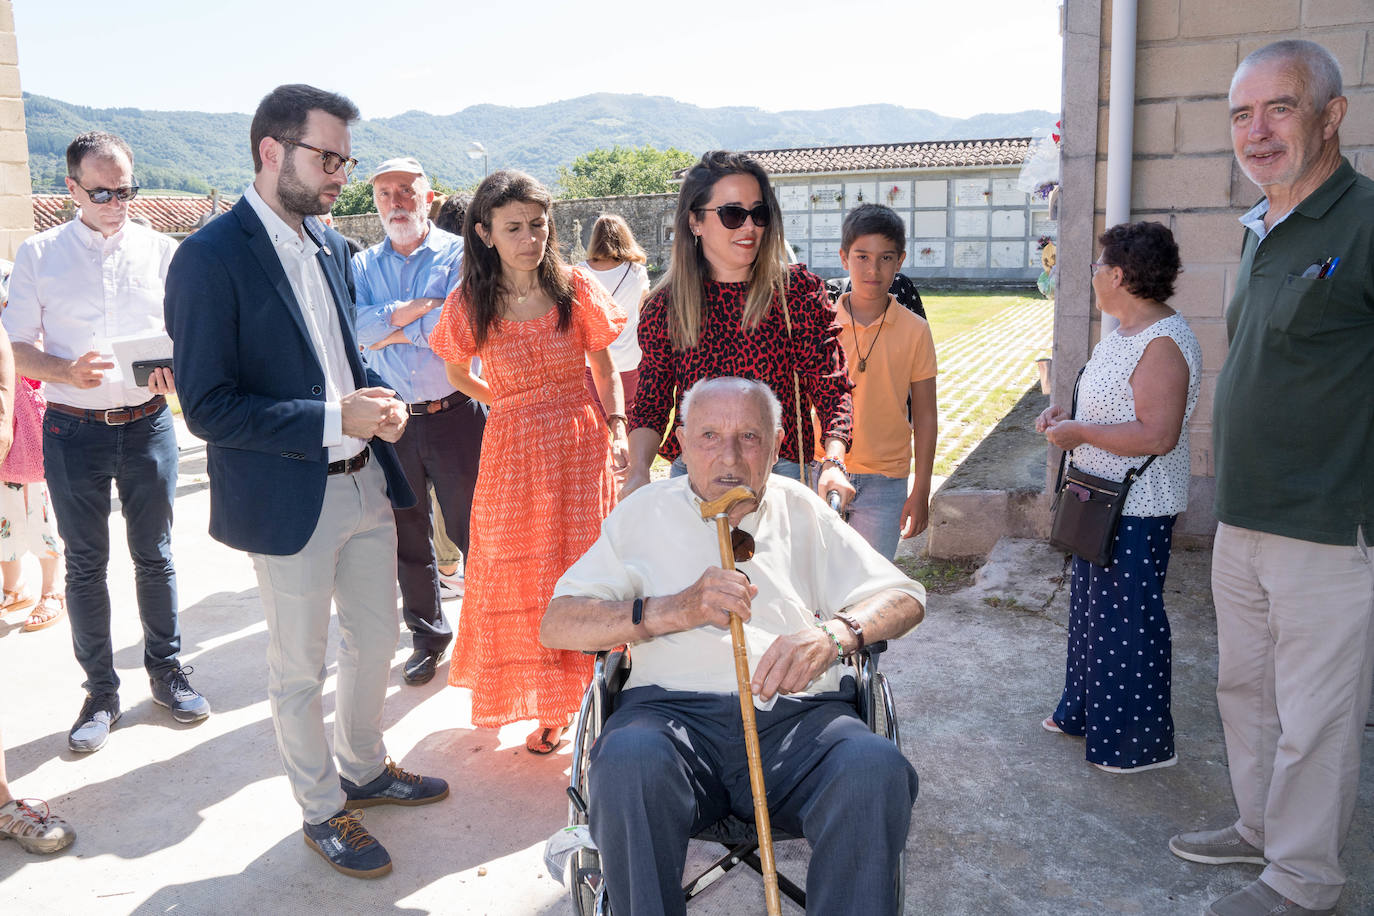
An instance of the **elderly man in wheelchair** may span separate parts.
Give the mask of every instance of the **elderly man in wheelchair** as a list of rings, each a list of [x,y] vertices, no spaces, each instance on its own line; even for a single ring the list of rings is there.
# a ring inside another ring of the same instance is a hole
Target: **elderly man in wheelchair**
[[[648,485],[628,496],[607,519],[596,543],[560,580],[543,621],[540,640],[549,647],[595,651],[628,645],[634,664],[590,754],[586,783],[589,828],[600,854],[606,895],[617,911],[636,915],[685,912],[682,878],[689,838],[728,815],[752,823],[753,806],[727,615],[734,612],[744,621],[767,803],[773,828],[808,841],[813,851],[805,882],[808,913],[897,914],[902,892],[901,859],[918,786],[916,773],[893,740],[875,733],[856,713],[855,680],[841,675],[843,660],[864,646],[903,635],[923,619],[925,591],[873,549],[813,492],[796,481],[770,475],[781,438],[780,404],[766,385],[738,378],[717,378],[696,383],[683,398],[680,438],[687,475]],[[731,510],[737,571],[721,569],[717,535],[699,507],[742,484],[759,496]]]

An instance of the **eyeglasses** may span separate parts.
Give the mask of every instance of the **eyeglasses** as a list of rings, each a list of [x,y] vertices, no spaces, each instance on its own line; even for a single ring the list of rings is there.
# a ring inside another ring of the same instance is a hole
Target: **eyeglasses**
[[[350,175],[358,164],[358,159],[349,157],[345,157],[338,153],[318,148],[292,139],[280,138],[274,138],[280,143],[305,149],[319,154],[321,158],[323,171],[327,174],[335,174],[342,165],[346,177]]]
[[[93,204],[102,205],[107,203],[116,198],[122,202],[127,202],[136,197],[140,189],[137,185],[121,187],[114,189],[99,188],[89,189],[79,184],[73,177],[73,182],[87,194]]]
[[[754,225],[760,228],[768,226],[770,219],[770,213],[768,207],[764,204],[760,204],[750,209],[734,204],[728,204],[714,208],[699,207],[693,208],[694,212],[703,213],[712,208],[724,227],[731,230],[740,228],[747,218],[752,218]]]
[[[734,559],[737,563],[750,560],[754,555],[756,546],[754,537],[750,533],[739,528],[733,528],[731,532],[731,541]]]
[[[1091,275],[1096,276],[1099,271],[1103,269],[1109,269],[1114,266],[1105,262],[1091,262],[1090,265]]]

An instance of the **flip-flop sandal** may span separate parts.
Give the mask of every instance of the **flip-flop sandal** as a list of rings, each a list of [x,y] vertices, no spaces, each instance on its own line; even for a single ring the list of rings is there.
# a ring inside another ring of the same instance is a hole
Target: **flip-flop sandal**
[[[22,610],[29,607],[35,603],[35,599],[30,595],[26,594],[21,587],[16,589],[3,589],[3,600],[0,600],[0,615],[6,614],[12,611]]]
[[[562,742],[562,734],[566,731],[566,727],[549,727],[541,730],[538,739],[532,745],[527,738],[526,749],[529,753],[537,755],[547,755],[553,752]],[[551,733],[558,733],[558,739],[550,741]]]
[[[22,627],[23,632],[32,632],[44,629],[57,623],[61,618],[65,609],[65,601],[64,596],[56,593],[48,593],[43,596]]]

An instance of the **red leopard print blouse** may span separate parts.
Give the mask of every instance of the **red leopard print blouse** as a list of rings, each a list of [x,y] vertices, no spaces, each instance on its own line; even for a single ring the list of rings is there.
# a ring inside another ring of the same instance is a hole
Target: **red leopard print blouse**
[[[808,443],[815,442],[810,406],[816,408],[825,438],[840,438],[849,447],[852,427],[852,387],[838,333],[835,307],[828,299],[823,281],[800,265],[791,266],[788,281],[788,305],[793,329],[790,344],[780,302],[775,301],[759,326],[750,333],[741,328],[748,283],[705,282],[703,303],[706,313],[698,346],[674,353],[669,337],[667,288],[648,298],[641,311],[638,336],[642,352],[635,401],[629,412],[629,429],[646,427],[662,434],[683,393],[702,377],[739,376],[767,383],[781,401],[784,432],[779,457],[797,461],[797,420],[793,373],[795,367],[801,390],[803,436]],[[675,435],[666,435],[658,453],[671,462],[681,451]]]

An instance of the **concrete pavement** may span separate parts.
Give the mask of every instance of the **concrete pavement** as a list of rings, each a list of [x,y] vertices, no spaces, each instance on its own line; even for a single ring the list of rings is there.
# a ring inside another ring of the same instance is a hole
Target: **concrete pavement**
[[[66,750],[66,734],[83,698],[66,624],[26,635],[12,616],[0,622],[4,701],[0,708],[10,779],[16,794],[47,798],[79,831],[75,847],[52,858],[26,855],[13,843],[0,844],[0,911],[28,914],[387,912],[481,914],[568,913],[566,892],[542,869],[542,842],[566,820],[567,747],[551,758],[535,758],[521,748],[528,723],[493,732],[470,727],[467,693],[443,686],[444,673],[423,688],[403,687],[399,671],[410,641],[399,637],[386,710],[390,754],[407,769],[446,777],[454,787],[450,800],[426,808],[368,808],[366,823],[391,852],[396,870],[383,880],[359,881],[337,874],[301,841],[300,816],[281,773],[265,696],[265,630],[250,562],[207,536],[208,501],[202,454],[193,447],[184,454],[174,545],[179,575],[185,663],[215,712],[201,725],[180,726],[150,699],[133,599],[132,574],[116,512],[110,575],[124,716],[101,752],[81,757]],[[1179,861],[1165,847],[1172,832],[1225,823],[1233,815],[1215,700],[1215,639],[1205,551],[1176,551],[1170,574],[1169,612],[1174,629],[1174,701],[1180,765],[1132,777],[1103,774],[1083,763],[1081,742],[1040,729],[1060,690],[1067,611],[1062,560],[1038,541],[1001,541],[974,585],[954,594],[931,596],[928,621],[883,658],[902,710],[905,745],[922,778],[909,847],[908,914],[1200,913],[1207,901],[1248,881],[1259,869],[1249,866],[1208,867]],[[1374,742],[1368,731],[1360,805],[1343,860],[1351,878],[1340,913],[1374,913]],[[753,876],[739,873],[711,890],[694,913],[762,913],[762,898]],[[779,853],[785,868],[806,857],[795,843]],[[325,711],[332,718],[334,681],[326,686]]]

